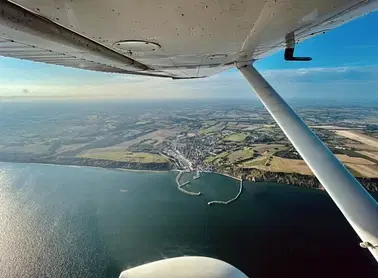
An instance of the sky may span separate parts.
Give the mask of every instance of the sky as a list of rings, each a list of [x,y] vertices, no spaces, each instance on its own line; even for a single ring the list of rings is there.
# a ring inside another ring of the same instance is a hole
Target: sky
[[[378,35],[375,30],[378,25],[378,11],[346,24],[338,28],[308,40],[296,46],[295,56],[310,56],[314,59],[310,62],[286,62],[283,58],[283,50],[254,63],[256,67],[282,96],[288,98],[322,99],[337,100],[343,99],[352,100],[364,99],[378,102]],[[237,70],[233,69],[204,79],[188,80],[176,80],[148,77],[101,73],[8,58],[0,57],[0,97],[5,98],[9,97],[44,98],[58,97],[69,98],[105,98],[150,99],[167,99],[226,98],[251,98],[255,97],[248,83]]]

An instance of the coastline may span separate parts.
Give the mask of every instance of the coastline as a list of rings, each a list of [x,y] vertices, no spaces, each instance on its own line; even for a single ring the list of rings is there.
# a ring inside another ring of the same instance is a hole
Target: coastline
[[[125,168],[107,167],[97,166],[87,165],[83,165],[59,163],[55,163],[28,161],[23,162],[19,161],[1,161],[0,159],[0,163],[5,163],[26,164],[37,164],[53,166],[64,166],[77,168],[86,167],[84,168],[103,169],[120,171],[135,172],[141,172],[162,173],[167,173],[186,172],[184,171],[179,169],[163,170],[159,170],[139,169]],[[218,172],[206,171],[202,171],[202,173],[212,174],[216,174],[231,178],[237,180],[241,180],[240,178],[224,173]]]
[[[231,175],[226,173],[217,172],[213,171],[215,172],[207,171],[201,171],[204,173],[211,173],[220,175],[234,179],[239,181],[243,180],[241,178],[234,176]]]
[[[255,181],[245,177],[244,181],[249,182],[254,182],[258,183],[263,182],[273,183],[285,185],[290,185],[302,188],[309,188],[319,190],[324,190],[324,189],[316,178],[315,176],[306,176],[295,173],[273,172],[258,171],[258,177],[253,172],[252,176],[256,177]],[[64,163],[65,161],[54,162],[32,161],[9,161],[0,160],[0,163],[36,164],[55,166],[84,167],[106,169],[118,171],[138,172],[153,173],[159,173],[180,172],[180,169],[163,169],[159,170],[153,169],[139,169],[116,167],[109,165],[91,165],[88,163]],[[358,180],[367,191],[371,193],[378,192],[378,178],[357,178]],[[226,173],[207,171],[201,171],[204,173],[217,174],[240,181],[241,178]]]
[[[75,168],[85,168],[102,169],[118,171],[137,172],[141,172],[162,173],[168,173],[177,170],[156,170],[140,169],[122,168],[110,167],[106,167],[87,165],[79,165],[73,164],[55,163],[39,162],[29,161],[25,162],[13,161],[0,161],[0,163],[4,163],[23,164],[38,164],[52,166],[63,166]]]
[[[166,173],[174,171],[172,170],[152,170],[136,169],[119,168],[107,168],[99,167],[95,167],[95,168],[112,169],[119,170],[119,171],[136,172],[143,172],[160,173]],[[82,166],[85,167],[87,166]]]

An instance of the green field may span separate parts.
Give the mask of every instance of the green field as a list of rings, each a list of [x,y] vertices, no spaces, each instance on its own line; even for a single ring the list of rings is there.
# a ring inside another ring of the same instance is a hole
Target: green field
[[[163,163],[168,162],[168,159],[158,154],[147,153],[141,152],[131,152],[116,150],[112,151],[111,149],[106,151],[91,151],[78,155],[78,157],[84,158],[108,160],[124,162],[145,163]]]
[[[246,133],[235,133],[233,134],[232,134],[228,136],[224,137],[223,141],[224,140],[227,141],[242,142],[246,139],[247,135]]]
[[[245,148],[236,151],[229,154],[228,159],[231,162],[235,162],[246,159],[251,158],[254,156],[254,152],[253,149],[249,148]]]
[[[228,156],[229,154],[228,152],[224,152],[217,155],[213,156],[211,156],[207,157],[204,161],[204,162],[209,164],[217,162],[215,161],[217,160],[224,157]]]
[[[265,156],[262,156],[256,159],[244,162],[241,165],[239,164],[241,168],[253,168],[257,166],[263,166],[267,162],[269,157]]]
[[[211,120],[209,121],[205,121],[203,122],[204,126],[205,127],[209,127],[214,125],[218,122],[216,121]]]
[[[216,124],[207,128],[203,129],[200,130],[200,134],[204,134],[220,131],[225,128],[225,124],[224,122],[220,122]]]

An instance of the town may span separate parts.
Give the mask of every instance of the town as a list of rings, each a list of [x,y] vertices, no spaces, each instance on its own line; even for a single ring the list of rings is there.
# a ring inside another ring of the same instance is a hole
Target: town
[[[0,160],[5,161],[67,164],[145,170],[176,170],[223,173],[238,178],[255,181],[267,181],[316,188],[322,188],[308,167],[264,108],[257,102],[228,101],[178,102],[139,103],[94,103],[87,105],[87,109],[76,109],[77,103],[60,104],[60,117],[48,113],[50,108],[40,109],[26,119],[4,119],[7,114],[3,113]],[[301,117],[328,146],[354,175],[371,191],[377,191],[378,171],[378,109],[367,106],[331,106],[300,103],[293,105]],[[8,104],[16,114],[18,107],[13,104]],[[8,108],[4,104],[3,111]]]

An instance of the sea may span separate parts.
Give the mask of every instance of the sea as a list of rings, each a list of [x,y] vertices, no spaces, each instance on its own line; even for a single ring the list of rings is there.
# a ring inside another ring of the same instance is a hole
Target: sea
[[[178,191],[175,179],[177,172],[140,172],[84,167],[13,163],[0,163],[0,277],[118,277],[123,270],[156,260],[179,256],[208,256],[220,259],[232,264],[251,277],[378,277],[378,265],[368,251],[359,247],[359,239],[325,191],[276,184],[244,182],[242,194],[235,202],[227,205],[206,205],[210,200],[230,200],[239,191],[239,181],[218,174],[204,173],[196,181],[189,175],[183,176],[183,181],[190,180],[191,184],[185,189],[202,192],[201,196],[190,196]]]

